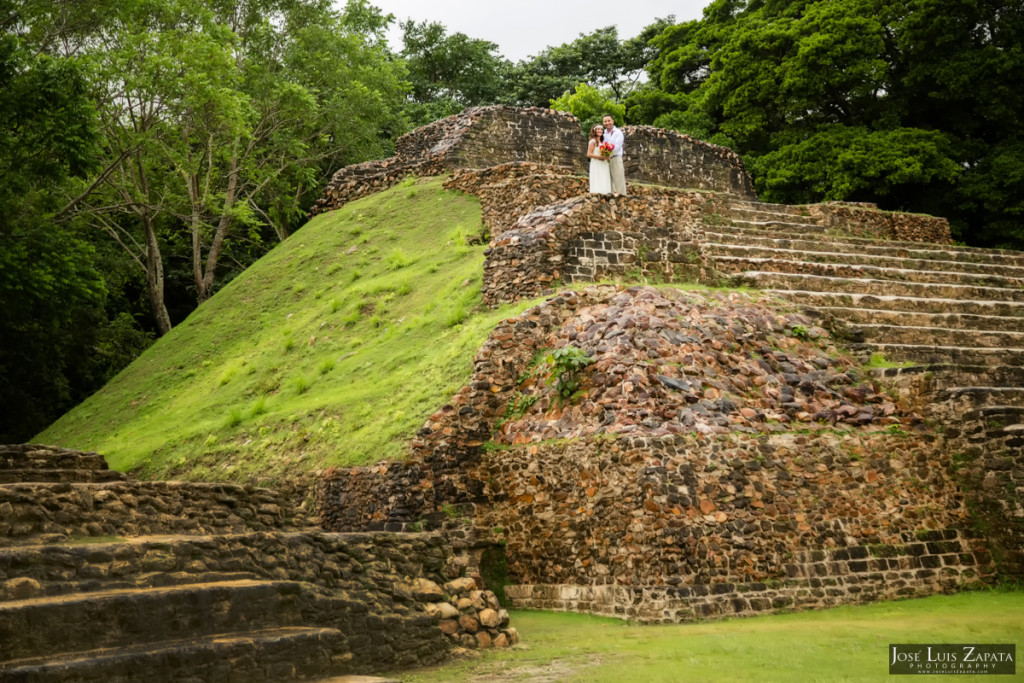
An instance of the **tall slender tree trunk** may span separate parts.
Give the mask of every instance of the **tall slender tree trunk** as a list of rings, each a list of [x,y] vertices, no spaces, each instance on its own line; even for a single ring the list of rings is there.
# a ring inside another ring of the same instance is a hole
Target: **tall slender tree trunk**
[[[146,249],[146,270],[147,292],[149,297],[151,310],[159,333],[162,336],[171,330],[172,326],[164,298],[164,274],[161,254],[153,223],[152,211],[149,205],[149,187],[145,166],[138,151],[135,158],[137,176],[136,177],[137,187],[146,201],[145,205],[137,206],[135,210],[141,221],[144,230]]]
[[[218,260],[228,231],[231,225],[231,213],[237,197],[240,171],[239,146],[240,140],[236,138],[230,163],[229,175],[220,217],[209,248],[204,267],[201,261],[201,251],[194,247],[193,254],[193,264],[196,281],[199,303],[205,302],[210,296],[212,292]],[[193,233],[193,240],[198,239],[195,227]]]
[[[147,211],[142,217],[143,226],[145,231],[146,247],[146,270],[147,290],[153,315],[160,335],[164,335],[171,330],[172,326],[164,298],[164,275],[161,255],[150,215]]]

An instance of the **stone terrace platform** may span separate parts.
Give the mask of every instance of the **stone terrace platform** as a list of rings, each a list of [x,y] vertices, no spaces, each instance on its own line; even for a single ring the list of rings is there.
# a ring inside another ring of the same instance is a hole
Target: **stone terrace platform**
[[[477,647],[511,645],[518,637],[492,593],[482,591],[471,577],[448,581],[453,572],[450,545],[437,534],[324,534],[272,490],[230,485],[132,481],[108,470],[101,456],[36,445],[0,446],[0,598],[0,681],[266,681],[319,680],[336,676],[440,662],[453,644]],[[469,604],[461,608],[454,604],[463,597]]]

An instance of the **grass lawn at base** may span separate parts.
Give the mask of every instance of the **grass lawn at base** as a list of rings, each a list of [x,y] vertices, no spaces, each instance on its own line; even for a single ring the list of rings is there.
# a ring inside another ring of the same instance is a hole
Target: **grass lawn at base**
[[[893,681],[912,678],[888,675],[888,645],[899,643],[1014,643],[1019,656],[1024,646],[1024,592],[991,591],[970,593],[824,610],[679,625],[633,625],[618,620],[577,614],[529,611],[512,611],[511,624],[521,633],[521,645],[510,651],[488,651],[477,657],[434,669],[391,673],[405,683],[471,681],[567,681],[647,683],[689,681]],[[1002,676],[992,680],[1024,680],[1024,666],[1017,664],[1017,676]]]

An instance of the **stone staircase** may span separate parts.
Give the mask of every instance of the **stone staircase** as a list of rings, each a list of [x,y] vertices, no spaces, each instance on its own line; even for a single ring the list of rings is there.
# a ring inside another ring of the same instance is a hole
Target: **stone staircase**
[[[762,288],[844,327],[848,343],[865,361],[872,353],[908,367],[881,369],[876,373],[916,382],[918,391],[924,391],[938,416],[955,417],[956,426],[948,433],[958,437],[970,434],[974,444],[987,449],[1011,449],[1020,454],[1024,439],[1024,253],[846,236],[820,222],[804,207],[740,201],[725,202],[706,228],[707,251],[719,271],[733,276],[738,283]]]
[[[424,556],[433,556],[436,570],[444,563],[439,541],[321,533],[272,490],[219,484],[133,482],[107,469],[103,457],[41,446],[0,446],[0,642],[0,681],[275,681],[314,680],[356,672],[440,661],[447,649],[445,637],[408,584]]]

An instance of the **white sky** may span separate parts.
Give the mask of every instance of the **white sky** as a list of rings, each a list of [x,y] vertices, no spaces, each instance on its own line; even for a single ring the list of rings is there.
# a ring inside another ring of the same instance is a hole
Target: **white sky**
[[[397,23],[410,18],[420,21],[428,20],[445,24],[449,33],[462,32],[471,38],[487,40],[499,44],[499,53],[515,62],[536,54],[548,47],[570,42],[580,34],[613,25],[617,26],[620,39],[633,37],[657,19],[674,14],[677,22],[701,18],[703,8],[712,0],[587,0],[519,0],[515,3],[495,0],[369,0],[370,4],[395,16],[395,22],[388,34],[392,49],[401,50],[401,34]]]

